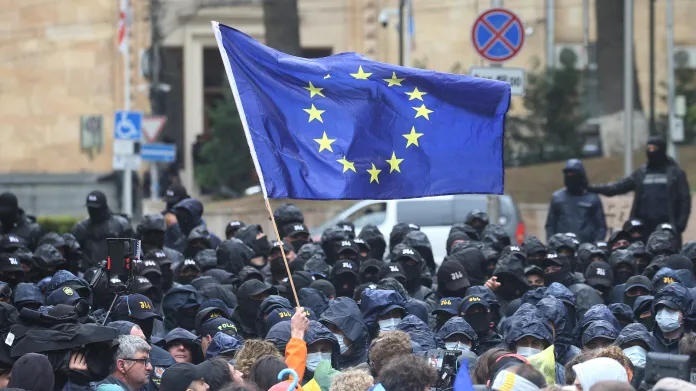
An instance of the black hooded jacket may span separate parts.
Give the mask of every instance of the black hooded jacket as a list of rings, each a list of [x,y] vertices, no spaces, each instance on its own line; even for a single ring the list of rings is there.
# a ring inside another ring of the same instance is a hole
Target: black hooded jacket
[[[673,159],[668,157],[666,164],[667,192],[668,205],[652,205],[656,208],[666,207],[669,218],[669,222],[681,233],[685,230],[691,211],[691,193],[687,178],[684,172]],[[625,194],[632,191],[634,192],[634,199],[630,214],[631,218],[636,218],[643,219],[639,212],[644,209],[641,203],[643,199],[645,177],[648,173],[648,165],[644,164],[630,175],[616,182],[608,184],[589,186],[588,190],[600,194],[611,197],[617,195]]]
[[[448,256],[448,260],[458,260],[466,269],[468,278],[472,286],[479,285],[483,285],[487,279],[487,273],[486,260],[481,250],[474,248],[467,248],[458,252],[459,246],[455,246],[451,255]]]
[[[18,211],[17,218],[13,227],[9,229],[2,227],[0,234],[5,235],[12,234],[23,239],[26,243],[28,248],[33,251],[38,245],[39,241],[43,235],[43,230],[34,217],[26,215],[24,211],[20,208]]]
[[[581,183],[566,183],[566,187],[555,192],[552,197],[545,228],[548,238],[558,233],[566,233],[571,232],[576,234],[579,241],[584,242],[592,242],[604,239],[606,235],[606,223],[603,209],[600,199],[596,194],[586,192],[587,180],[584,166],[580,160],[572,159],[567,161],[564,172],[573,171],[576,175],[570,178]]]
[[[368,350],[368,332],[363,320],[360,310],[356,302],[349,298],[341,297],[332,302],[320,317],[319,321],[324,324],[331,324],[337,327],[351,342],[349,351],[344,355],[340,355],[338,361],[338,369],[341,370],[352,367],[367,362]]]
[[[381,260],[384,258],[387,245],[383,235],[379,229],[375,225],[369,224],[362,228],[357,238],[364,240],[370,247],[369,258]]]
[[[93,221],[91,217],[78,223],[73,227],[72,232],[82,249],[84,258],[91,266],[95,266],[102,261],[107,259],[108,254],[106,238],[131,238],[135,235],[130,224],[126,217],[109,212],[107,207],[108,216],[105,220]]]
[[[240,240],[235,238],[233,238],[222,242],[217,248],[216,251],[218,266],[233,274],[237,275],[244,267],[248,265],[254,254],[253,251]]]

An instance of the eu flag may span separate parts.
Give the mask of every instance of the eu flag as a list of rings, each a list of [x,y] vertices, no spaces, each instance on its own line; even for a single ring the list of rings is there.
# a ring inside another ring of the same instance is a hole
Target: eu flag
[[[466,193],[502,194],[504,184],[503,147],[504,118],[510,102],[510,86],[501,82],[379,63],[355,53],[344,53],[317,59],[298,58],[267,47],[235,29],[213,22],[214,31],[264,194],[270,198],[315,199],[395,199]]]

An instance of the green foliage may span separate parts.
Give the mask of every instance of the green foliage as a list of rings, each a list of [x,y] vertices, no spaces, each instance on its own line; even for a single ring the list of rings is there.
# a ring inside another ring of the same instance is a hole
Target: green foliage
[[[209,110],[209,115],[211,126],[211,139],[203,145],[201,153],[203,162],[196,166],[195,175],[198,184],[206,188],[214,189],[215,193],[220,194],[241,193],[247,188],[255,184],[253,164],[246,138],[238,111],[231,93],[229,93]]]
[[[684,59],[677,57],[676,59],[675,82],[675,95],[681,95],[685,96],[687,108],[687,113],[684,119],[685,135],[685,142],[693,143],[696,139],[696,72],[692,69],[688,69]]]
[[[72,231],[73,226],[77,223],[82,220],[82,218],[71,216],[38,216],[37,221],[46,233],[51,232],[55,232],[59,234],[68,233]]]
[[[519,165],[562,160],[582,155],[583,137],[579,130],[586,118],[582,111],[581,72],[574,68],[574,58],[564,61],[562,67],[549,75],[546,70],[540,70],[539,60],[535,60],[533,71],[527,73],[526,89],[523,104],[527,112],[520,116],[508,115],[506,122],[506,162]]]

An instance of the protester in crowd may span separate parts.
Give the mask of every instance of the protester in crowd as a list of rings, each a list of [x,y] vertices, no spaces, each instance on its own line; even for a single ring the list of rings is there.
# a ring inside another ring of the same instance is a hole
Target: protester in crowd
[[[598,196],[587,191],[588,181],[583,163],[575,158],[567,161],[563,172],[565,188],[557,191],[553,194],[546,223],[546,233],[549,238],[558,233],[574,232],[580,242],[592,242],[605,239],[606,235],[606,223],[602,204]]]
[[[685,230],[691,211],[691,198],[689,185],[685,173],[672,158],[667,156],[666,143],[662,138],[653,135],[648,139],[646,151],[647,162],[627,177],[610,184],[589,186],[588,191],[608,196],[619,195],[634,191],[635,195],[631,211],[631,217],[640,219],[644,225],[645,232],[653,232],[660,223],[669,223],[676,228],[678,235]]]
[[[24,210],[19,207],[19,203],[15,194],[10,192],[5,192],[0,195],[0,234],[7,236],[11,234],[16,238],[21,239],[29,250],[33,251],[37,248],[39,240],[43,235],[43,231],[34,218],[25,214]],[[4,246],[4,251],[8,250],[7,246]]]
[[[379,371],[378,381],[386,391],[424,391],[436,380],[437,372],[421,358],[413,355],[406,355],[404,356],[395,356],[384,365]]]

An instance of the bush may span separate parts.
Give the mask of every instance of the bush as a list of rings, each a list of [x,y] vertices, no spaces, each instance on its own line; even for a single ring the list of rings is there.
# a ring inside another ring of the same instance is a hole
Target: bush
[[[42,216],[37,218],[37,222],[41,225],[45,233],[51,232],[55,232],[59,234],[68,233],[72,231],[73,226],[77,223],[82,220],[82,218],[71,216]]]

